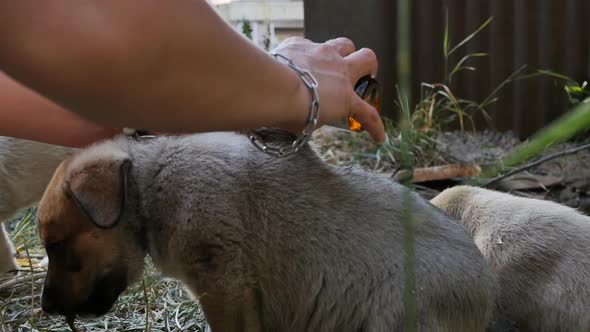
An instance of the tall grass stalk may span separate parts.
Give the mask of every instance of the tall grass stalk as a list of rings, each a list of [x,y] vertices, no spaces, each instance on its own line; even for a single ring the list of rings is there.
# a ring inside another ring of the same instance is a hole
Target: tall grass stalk
[[[398,0],[398,23],[397,27],[398,43],[397,66],[398,68],[398,86],[402,93],[408,100],[412,101],[411,88],[411,11],[411,4],[409,0]]]
[[[398,91],[400,110],[401,136],[400,145],[403,168],[413,168],[414,159],[410,153],[410,148],[411,136],[410,103],[412,99],[411,90],[411,43],[410,39],[411,33],[411,4],[410,0],[398,0]],[[405,331],[417,331],[416,280],[415,234],[414,223],[412,213],[410,192],[408,189],[402,199],[406,202],[402,205],[405,207],[403,216],[404,230],[404,249],[405,254],[404,258],[404,291]]]
[[[523,144],[493,166],[483,172],[482,177],[485,178],[493,177],[507,169],[515,166],[527,161],[532,157],[539,155],[545,149],[556,143],[566,141],[578,133],[590,128],[590,103],[581,103],[571,111],[567,113],[557,120],[537,133],[527,142]]]

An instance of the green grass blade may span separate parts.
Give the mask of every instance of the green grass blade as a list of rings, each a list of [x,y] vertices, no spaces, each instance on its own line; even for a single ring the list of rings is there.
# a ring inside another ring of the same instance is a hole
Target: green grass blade
[[[482,177],[493,177],[508,168],[516,166],[541,153],[543,150],[556,143],[565,141],[583,130],[590,128],[590,103],[579,105],[571,111],[567,113],[557,120],[537,133],[529,142],[525,143],[508,155],[494,166],[489,169],[484,171]]]
[[[452,55],[453,53],[463,46],[472,39],[484,29],[492,22],[493,18],[494,17],[490,17],[487,21],[482,24],[478,29],[464,39],[458,44],[454,47],[448,52],[448,56]]]
[[[527,69],[527,65],[523,65],[511,74],[499,85],[487,96],[481,104],[480,104],[482,108],[484,108],[491,102],[489,101],[495,98],[499,91],[505,87],[508,84],[519,79],[520,75]]]
[[[541,75],[550,77],[562,80],[569,82],[576,82],[573,79],[565,75],[557,73],[553,71],[549,70],[537,70],[537,73]]]
[[[449,82],[452,82],[452,79],[454,75],[460,71],[464,70],[468,70],[475,71],[475,67],[467,67],[463,66],[464,63],[470,59],[476,57],[484,57],[488,55],[487,53],[473,53],[465,55],[460,61],[459,60],[453,69],[449,74]]]
[[[450,45],[449,36],[449,27],[448,8],[445,13],[445,28],[443,46],[443,54],[445,58],[448,58]]]
[[[408,100],[412,100],[411,79],[411,9],[409,0],[399,0],[397,8],[398,10],[398,20],[397,24],[398,30],[398,84],[403,94]]]

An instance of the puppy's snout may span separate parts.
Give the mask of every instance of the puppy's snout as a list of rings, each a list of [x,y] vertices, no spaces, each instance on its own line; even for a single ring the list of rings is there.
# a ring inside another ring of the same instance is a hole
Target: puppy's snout
[[[41,301],[41,306],[43,311],[49,314],[54,314],[59,313],[59,308],[58,299],[55,287],[51,286],[51,282],[47,278],[46,280],[43,289]]]
[[[44,289],[41,301],[41,306],[43,311],[49,314],[55,314],[59,311],[56,304],[52,297],[48,295],[49,293],[45,290]]]

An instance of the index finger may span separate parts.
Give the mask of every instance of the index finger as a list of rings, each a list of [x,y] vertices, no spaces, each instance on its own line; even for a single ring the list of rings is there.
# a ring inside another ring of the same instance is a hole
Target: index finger
[[[355,94],[354,99],[351,106],[351,116],[356,120],[361,123],[362,127],[369,133],[374,140],[380,143],[384,142],[386,136],[385,132],[384,125],[379,115],[378,111]]]

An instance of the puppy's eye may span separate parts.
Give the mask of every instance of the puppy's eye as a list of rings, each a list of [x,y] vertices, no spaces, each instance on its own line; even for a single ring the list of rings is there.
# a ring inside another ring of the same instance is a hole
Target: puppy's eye
[[[61,242],[56,242],[48,243],[45,245],[45,249],[46,249],[48,255],[52,255],[59,254],[62,250],[63,252],[64,245],[64,241],[59,241]]]

